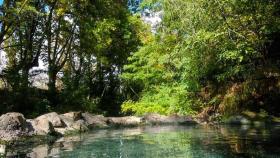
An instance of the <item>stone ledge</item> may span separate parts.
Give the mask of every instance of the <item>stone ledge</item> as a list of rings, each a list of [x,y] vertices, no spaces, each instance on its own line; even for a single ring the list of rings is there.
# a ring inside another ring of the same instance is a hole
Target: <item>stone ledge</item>
[[[94,115],[87,112],[83,113],[79,112],[71,112],[64,114],[60,115],[54,112],[42,115],[34,119],[25,119],[23,115],[19,113],[11,113],[3,114],[0,118],[0,141],[9,142],[18,141],[22,138],[32,137],[37,136],[61,136],[66,135],[70,133],[78,133],[87,131],[91,129],[95,129],[113,127],[121,127],[134,126],[160,124],[192,124],[196,122],[191,117],[185,116],[179,116],[175,115],[171,116],[165,116],[157,114],[148,114],[142,117],[133,116],[117,117],[105,117],[101,115]]]

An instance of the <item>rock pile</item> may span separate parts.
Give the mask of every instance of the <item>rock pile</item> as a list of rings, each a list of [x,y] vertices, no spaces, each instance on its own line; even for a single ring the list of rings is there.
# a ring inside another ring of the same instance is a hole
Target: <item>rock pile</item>
[[[114,126],[135,126],[149,124],[161,124],[184,123],[194,123],[191,117],[171,116],[164,116],[156,114],[149,114],[143,117],[130,116],[124,117],[105,117],[101,115],[93,115],[87,112],[84,113],[80,112],[71,112],[60,115],[54,112],[42,115],[34,119],[26,119],[23,114],[17,113],[9,113],[5,114],[0,117],[0,140],[7,142],[19,140],[21,138],[33,136],[59,135],[61,136],[65,135],[69,133],[78,132],[84,132],[90,129],[95,128],[104,128]]]

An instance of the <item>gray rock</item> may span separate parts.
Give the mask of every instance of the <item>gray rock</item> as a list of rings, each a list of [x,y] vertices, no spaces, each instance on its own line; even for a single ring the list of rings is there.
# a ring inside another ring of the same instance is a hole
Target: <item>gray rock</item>
[[[144,121],[145,119],[146,123],[151,124],[192,124],[197,123],[191,118],[193,117],[185,116],[176,116],[178,115],[171,116],[167,116],[156,114],[148,114],[144,116]]]
[[[69,118],[74,121],[78,121],[78,120],[82,119],[82,113],[80,112],[68,112],[70,113],[66,113],[59,116],[63,116]]]
[[[8,142],[18,140],[22,137],[30,136],[28,135],[30,134],[26,131],[18,130],[0,130],[0,140]]]
[[[38,120],[42,120],[44,119],[50,121],[54,128],[55,127],[65,127],[65,124],[60,117],[56,112],[52,112],[52,113],[45,114],[40,116],[35,119]]]
[[[26,121],[26,120],[22,114],[18,113],[9,113],[2,115],[0,118],[0,140],[5,141],[11,141],[18,140],[19,138],[32,135],[29,131],[28,124]]]
[[[83,132],[83,129],[87,129],[87,124],[85,120],[81,119],[81,118],[77,120],[70,115],[71,116],[67,115],[61,115],[60,117],[65,124],[66,126],[66,128],[71,128],[76,130],[80,130],[80,128]]]
[[[60,115],[60,119],[64,122],[65,126],[66,127],[68,127],[73,126],[71,125],[75,122],[74,119],[73,119],[70,117],[64,115]]]
[[[60,115],[60,117],[64,123],[65,123],[66,127],[63,127],[55,128],[55,131],[63,135],[68,134],[66,133],[77,132],[83,132],[88,130],[87,124],[84,120],[80,119],[81,120],[73,121],[75,120],[72,116],[74,115],[66,115],[62,114],[64,115]]]
[[[191,117],[181,116],[165,116],[157,114],[149,114],[144,117],[129,116],[125,117],[111,117],[107,118],[101,115],[93,115],[89,113],[74,112],[70,112],[65,114],[59,115],[54,112],[40,116],[33,120],[26,120],[22,114],[18,113],[9,113],[5,114],[0,117],[0,140],[8,141],[12,141],[17,140],[22,137],[28,136],[39,135],[50,135],[54,134],[59,133],[63,135],[68,133],[77,132],[83,132],[88,130],[88,128],[103,127],[108,127],[108,125],[117,126],[135,126],[140,125],[145,123],[152,124],[162,124],[185,123],[195,123]],[[245,122],[247,121],[241,118],[240,122]]]
[[[0,118],[0,130],[26,130],[27,126],[27,124],[26,120],[22,114],[18,113],[9,113],[2,115]]]
[[[101,115],[93,115],[87,112],[86,113],[82,113],[82,116],[85,121],[87,126],[91,128],[98,127],[108,127],[107,122],[108,120],[109,119]]]
[[[80,120],[73,122],[73,124],[71,124],[71,125],[64,128],[55,128],[55,130],[56,132],[61,134],[63,135],[75,132],[84,132],[88,130],[88,126],[87,128],[86,124],[84,120]]]
[[[29,120],[32,126],[34,134],[37,135],[50,135],[55,133],[54,127],[53,126],[51,122],[47,119],[43,117],[39,117],[33,120]]]
[[[85,121],[83,120],[77,120],[79,121],[75,121],[73,125],[70,127],[73,128],[75,130],[77,130],[81,132],[84,132],[88,130],[88,128]]]
[[[140,117],[132,116],[128,116],[126,117],[111,117],[108,119],[108,123],[111,125],[122,126],[132,126],[141,125],[139,124],[143,123],[143,119]]]

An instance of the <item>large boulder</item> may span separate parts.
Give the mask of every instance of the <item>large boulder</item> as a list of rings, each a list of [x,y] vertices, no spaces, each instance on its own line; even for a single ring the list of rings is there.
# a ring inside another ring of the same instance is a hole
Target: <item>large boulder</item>
[[[193,117],[185,116],[181,116],[175,115],[171,116],[167,116],[156,114],[148,114],[144,116],[144,120],[145,120],[147,124],[192,124],[196,122],[191,118]]]
[[[60,119],[64,122],[65,126],[68,127],[73,126],[71,125],[75,122],[74,119],[73,119],[70,117],[64,115],[60,115]],[[63,127],[56,127],[59,128],[65,128]]]
[[[72,123],[68,122],[67,123],[67,127],[63,128],[55,128],[55,130],[56,132],[61,134],[63,135],[71,133],[75,132],[73,133],[80,132],[84,132],[88,130],[88,128],[85,121],[83,120],[77,120],[79,121],[70,122]]]
[[[82,113],[80,112],[68,112],[70,113],[66,113],[59,116],[62,116],[68,118],[74,121],[78,121],[78,120],[82,119]]]
[[[0,118],[0,130],[26,130],[27,126],[27,124],[26,120],[23,115],[24,114],[16,113],[9,113],[2,115]]]
[[[29,132],[28,124],[26,121],[26,120],[22,114],[18,113],[9,113],[2,115],[0,118],[0,140],[5,141],[12,141],[17,140],[22,137],[31,135]]]
[[[66,127],[57,127],[56,126],[55,131],[63,135],[67,134],[68,133],[79,132],[83,132],[87,130],[88,130],[87,124],[84,119],[83,121],[81,118],[82,118],[80,114],[75,112],[72,112],[68,113],[60,115],[60,117],[64,123],[65,123]]]
[[[75,121],[73,125],[70,127],[77,131],[83,132],[88,130],[88,128],[85,121],[83,120],[77,120],[79,121]]]
[[[51,123],[53,127],[65,127],[65,124],[60,117],[56,112],[52,112],[52,113],[45,114],[40,116],[35,119],[36,120],[47,120]]]
[[[133,126],[140,125],[143,121],[144,120],[140,117],[132,116],[128,116],[126,117],[110,117],[108,120],[109,125],[122,126]]]
[[[97,127],[105,127],[109,126],[107,124],[108,118],[105,117],[101,115],[93,115],[87,112],[86,113],[82,113],[82,117],[85,121],[88,127],[92,128]]]
[[[39,135],[50,135],[55,133],[55,131],[52,123],[47,119],[43,117],[39,117],[33,120],[28,120],[32,126],[34,134]]]

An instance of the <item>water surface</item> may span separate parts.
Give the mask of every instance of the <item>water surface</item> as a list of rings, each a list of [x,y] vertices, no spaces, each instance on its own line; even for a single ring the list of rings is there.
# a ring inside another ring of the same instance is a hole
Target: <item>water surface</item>
[[[83,134],[59,139],[55,143],[49,144],[45,144],[33,147],[24,145],[20,148],[14,149],[6,149],[6,157],[29,157],[34,158],[49,157],[82,158],[232,158],[255,158],[259,157],[268,158],[280,158],[280,126],[259,127],[241,126],[207,126],[195,125],[193,126],[150,126],[133,128],[115,129],[98,130]]]

